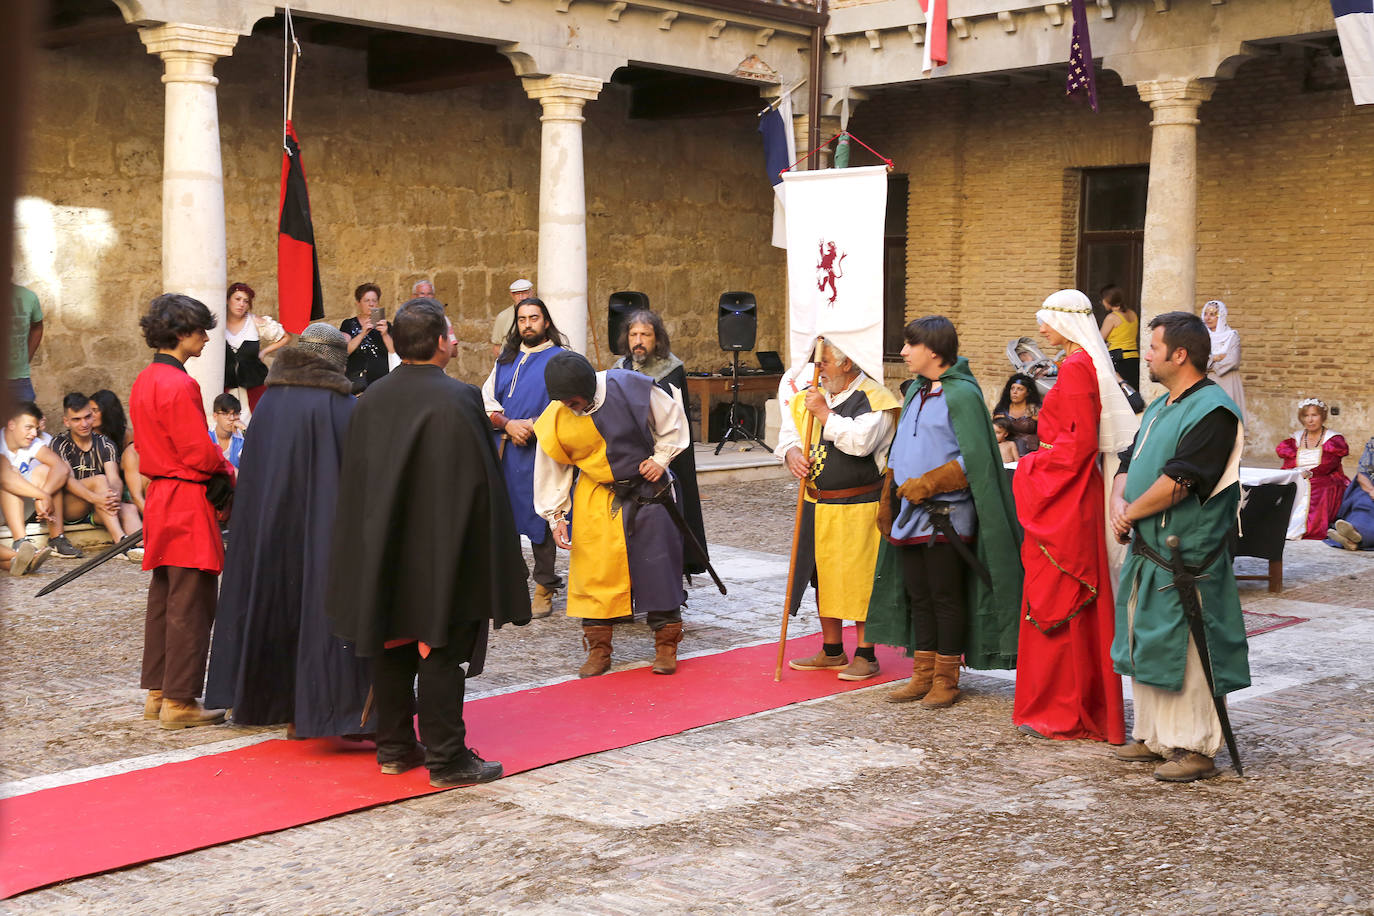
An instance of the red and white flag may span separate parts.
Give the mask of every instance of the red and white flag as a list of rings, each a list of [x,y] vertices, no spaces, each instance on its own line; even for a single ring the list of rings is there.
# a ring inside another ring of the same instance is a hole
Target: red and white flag
[[[948,29],[947,0],[919,0],[926,22],[922,69],[923,73],[929,74],[935,66],[948,64]]]

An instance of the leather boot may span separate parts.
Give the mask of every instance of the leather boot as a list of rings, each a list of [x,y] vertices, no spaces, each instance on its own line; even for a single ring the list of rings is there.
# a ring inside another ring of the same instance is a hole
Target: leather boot
[[[531,615],[532,619],[541,619],[550,616],[553,610],[553,600],[556,595],[556,590],[548,588],[541,584],[537,584],[532,599]]]
[[[652,674],[673,675],[677,669],[677,646],[682,638],[682,623],[669,623],[654,632],[655,644],[655,655],[652,665]]]
[[[159,726],[164,729],[178,729],[223,723],[225,717],[225,709],[204,709],[196,699],[182,701],[164,697],[159,716]]]
[[[148,691],[145,703],[144,718],[148,720],[158,720],[163,702],[162,690],[153,689]]]
[[[932,686],[921,702],[923,708],[932,709],[945,708],[953,705],[960,695],[958,688],[962,656],[947,656],[936,654]]]
[[[582,678],[597,676],[605,673],[610,668],[611,660],[613,627],[609,625],[583,626],[583,642],[588,654],[585,661],[579,670],[578,676]]]
[[[890,692],[885,698],[886,702],[901,703],[922,699],[930,690],[932,686],[937,652],[933,651],[917,651],[913,653],[913,673],[909,682]]]

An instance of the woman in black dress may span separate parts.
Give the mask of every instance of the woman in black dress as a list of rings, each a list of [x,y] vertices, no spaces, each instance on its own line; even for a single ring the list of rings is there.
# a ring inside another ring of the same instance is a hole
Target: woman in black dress
[[[382,378],[389,373],[388,354],[393,349],[388,322],[381,317],[382,311],[379,306],[381,288],[372,283],[364,283],[355,290],[357,315],[344,320],[339,329],[349,336],[346,375],[357,390]]]

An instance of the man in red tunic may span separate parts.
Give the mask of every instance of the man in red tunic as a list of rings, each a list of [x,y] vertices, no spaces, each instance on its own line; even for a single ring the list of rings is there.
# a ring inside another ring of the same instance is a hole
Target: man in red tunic
[[[225,711],[204,709],[200,703],[216,600],[217,578],[223,567],[224,548],[216,513],[206,493],[211,476],[226,475],[232,482],[235,470],[209,437],[199,384],[185,372],[184,361],[200,354],[217,320],[203,303],[182,294],[165,294],[155,299],[140,322],[147,344],[157,351],[150,365],[136,378],[130,396],[130,415],[142,475],[152,479],[145,496],[143,569],[154,572],[148,593],[141,686],[148,690],[144,718],[157,719],[163,729],[177,729],[223,722]]]

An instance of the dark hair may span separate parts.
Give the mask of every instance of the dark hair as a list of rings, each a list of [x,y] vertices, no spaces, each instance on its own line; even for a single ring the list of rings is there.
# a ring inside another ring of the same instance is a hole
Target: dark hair
[[[176,347],[180,339],[198,330],[207,331],[216,327],[217,319],[203,303],[187,295],[174,293],[166,293],[155,298],[150,304],[147,314],[139,320],[147,345],[154,349],[172,349]]]
[[[1037,383],[1029,376],[1022,373],[1013,373],[1005,384],[1000,397],[994,408],[993,413],[1004,412],[1010,407],[1010,390],[1013,384],[1021,383],[1027,390],[1027,402],[1038,409],[1042,405],[1042,400]]]
[[[69,411],[77,412],[82,410],[90,404],[91,398],[79,392],[70,392],[64,396],[62,404],[64,412]]]
[[[236,282],[229,285],[226,294],[226,302],[231,299],[234,293],[240,291],[245,293],[249,301],[250,311],[255,297],[255,291],[247,284],[240,282]]]
[[[11,421],[25,415],[30,416],[40,422],[43,418],[43,413],[34,401],[19,401],[13,407],[10,415],[8,419]]]
[[[504,364],[511,362],[519,351],[522,339],[518,329],[519,308],[528,304],[536,305],[541,309],[546,325],[545,331],[547,339],[564,348],[569,346],[566,338],[557,328],[545,303],[539,298],[529,297],[519,301],[514,308],[511,327],[507,334],[502,350],[496,362]]]
[[[1151,332],[1157,327],[1163,328],[1162,338],[1166,348],[1167,354],[1170,358],[1175,350],[1182,349],[1188,353],[1188,362],[1199,372],[1205,374],[1211,353],[1211,339],[1207,327],[1200,317],[1189,312],[1173,311],[1158,315],[1152,319],[1148,326]]]
[[[958,358],[958,336],[953,324],[946,316],[934,315],[916,319],[907,324],[904,330],[904,337],[907,343],[914,346],[923,344],[947,365],[952,365]]]
[[[630,352],[628,339],[630,331],[634,325],[640,324],[650,326],[655,336],[655,344],[652,355],[659,359],[667,358],[670,353],[670,342],[668,333],[660,317],[650,310],[642,309],[630,313],[621,323],[618,345],[618,351],[628,356]]]
[[[1013,433],[1014,429],[1012,421],[1007,416],[998,416],[992,418],[992,426],[1005,430],[1009,435]]]
[[[108,389],[101,389],[92,394],[91,399],[100,407],[100,432],[113,442],[118,450],[122,452],[125,447],[125,439],[128,427],[126,415],[120,400],[114,392]]]
[[[380,298],[382,293],[380,287],[373,283],[364,283],[356,288],[354,294],[355,301],[360,302],[363,296],[369,291],[373,292]]]
[[[404,359],[422,361],[430,360],[436,353],[438,338],[447,336],[447,322],[443,307],[437,300],[427,297],[408,300],[396,312],[390,326],[390,332],[396,353]]]
[[[1125,300],[1124,293],[1120,287],[1114,284],[1109,284],[1101,289],[1099,296],[1100,301],[1111,307],[1121,308],[1125,308]]]
[[[219,394],[215,397],[212,403],[212,412],[217,413],[240,413],[242,409],[241,401],[234,395],[228,392]]]

